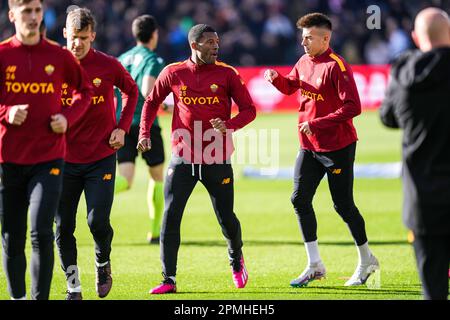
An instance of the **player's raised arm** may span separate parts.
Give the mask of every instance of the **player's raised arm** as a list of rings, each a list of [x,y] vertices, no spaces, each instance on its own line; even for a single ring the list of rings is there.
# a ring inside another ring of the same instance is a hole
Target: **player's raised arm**
[[[290,71],[290,73],[285,77],[279,74],[276,70],[270,69],[265,70],[264,74],[264,78],[269,82],[282,93],[286,95],[291,95],[297,91],[300,87],[300,82],[298,74],[298,70],[297,65]]]
[[[113,61],[114,67],[116,70],[116,80],[114,84],[121,92],[122,102],[122,108],[120,118],[118,123],[118,127],[126,132],[128,132],[132,122],[134,113],[138,99],[138,86],[129,73],[120,63],[120,62],[114,59]]]
[[[166,67],[161,73],[156,80],[153,89],[146,99],[142,109],[140,125],[139,137],[139,141],[144,138],[149,139],[150,137],[150,129],[157,115],[158,110],[161,104],[170,93],[171,92],[170,83],[170,73],[169,68],[171,67]]]
[[[336,87],[336,92],[339,99],[337,102],[339,107],[334,111],[325,116],[316,118],[309,121],[309,126],[314,129],[318,130],[334,126],[347,121],[361,114],[361,104],[355,81],[354,80],[352,71],[350,65],[340,59],[339,57],[335,56],[338,61],[330,71],[331,73],[331,80],[335,89]]]
[[[256,109],[254,103],[246,86],[239,74],[234,72],[230,72],[231,96],[237,105],[239,110],[238,114],[229,120],[224,123],[227,129],[237,130],[240,129],[255,119],[256,115]]]

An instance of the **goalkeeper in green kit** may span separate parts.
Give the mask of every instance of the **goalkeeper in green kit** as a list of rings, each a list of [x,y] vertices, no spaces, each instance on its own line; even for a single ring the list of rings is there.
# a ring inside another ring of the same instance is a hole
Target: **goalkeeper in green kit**
[[[121,55],[118,59],[131,75],[136,82],[139,88],[139,97],[130,131],[125,137],[125,146],[120,149],[117,154],[119,174],[116,177],[116,183],[115,187],[116,193],[129,189],[132,184],[135,172],[135,161],[138,154],[136,147],[138,140],[139,128],[142,106],[146,97],[151,91],[158,75],[165,65],[163,59],[154,52],[158,42],[158,24],[154,17],[149,15],[143,15],[136,18],[132,24],[132,32],[137,44],[136,46]],[[160,128],[157,119],[151,128],[152,144],[152,149],[141,154],[148,166],[151,178],[148,185],[147,200],[151,225],[147,238],[148,243],[159,243],[160,227],[162,214],[164,209],[163,178],[163,173],[165,157],[162,137]],[[121,99],[117,99],[118,103],[116,112],[120,115],[121,109],[120,103]],[[120,93],[117,89],[116,94]]]

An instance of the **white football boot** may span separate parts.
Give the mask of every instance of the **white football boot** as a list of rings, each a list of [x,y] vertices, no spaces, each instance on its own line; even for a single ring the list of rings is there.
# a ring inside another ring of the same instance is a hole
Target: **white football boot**
[[[326,270],[322,262],[318,262],[318,263],[310,265],[304,270],[300,276],[290,282],[290,286],[295,287],[302,287],[306,286],[311,282],[315,280],[319,280],[323,278],[325,278],[326,272]]]
[[[358,264],[358,265],[354,273],[351,277],[345,284],[345,286],[357,286],[365,284],[367,280],[375,271],[380,269],[379,263],[376,257],[372,255],[371,254],[369,261],[369,263],[365,264]]]

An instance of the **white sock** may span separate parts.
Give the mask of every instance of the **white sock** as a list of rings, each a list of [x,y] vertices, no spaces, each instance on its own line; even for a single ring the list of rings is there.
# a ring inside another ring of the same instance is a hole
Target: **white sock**
[[[15,298],[11,297],[11,300],[27,300],[26,295],[20,298]]]
[[[175,284],[176,282],[176,280],[175,276],[171,276],[167,277],[170,278]]]
[[[101,263],[95,262],[95,263],[97,267],[101,267],[106,266],[109,262],[108,260],[107,262]]]
[[[368,264],[370,262],[370,258],[372,254],[369,248],[368,243],[367,241],[366,243],[360,246],[357,246],[357,248],[359,259],[359,264],[362,265]]]
[[[81,289],[81,285],[76,287],[72,287],[72,286],[68,284],[67,287],[69,292],[73,293],[76,292],[82,292]]]
[[[321,260],[318,247],[318,240],[314,240],[316,241],[308,242],[304,242],[308,258],[308,265],[310,266],[318,263],[322,261]]]

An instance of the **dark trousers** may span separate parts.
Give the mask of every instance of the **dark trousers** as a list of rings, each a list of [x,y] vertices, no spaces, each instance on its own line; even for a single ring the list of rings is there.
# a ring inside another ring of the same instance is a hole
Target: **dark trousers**
[[[297,157],[294,174],[294,190],[291,198],[303,236],[304,242],[309,242],[317,240],[317,223],[312,203],[317,188],[324,175],[327,174],[329,188],[332,198],[334,204],[334,208],[348,226],[355,241],[358,246],[364,244],[367,240],[364,220],[354,202],[353,195],[353,185],[354,177],[353,172],[356,144],[356,142],[346,147],[336,151],[324,153],[301,149]]]
[[[74,234],[76,226],[76,217],[77,209],[81,194],[84,190],[86,200],[87,210],[87,222],[94,239],[96,259],[97,263],[103,263],[110,260],[111,244],[113,236],[113,231],[110,221],[110,214],[113,201],[116,164],[116,155],[114,154],[105,158],[90,164],[82,164],[66,163],[63,182],[63,189],[59,206],[56,216],[56,241],[59,251],[62,269],[66,272],[66,276],[70,276],[68,269],[72,272],[77,264],[77,255],[76,240]]]
[[[232,260],[240,258],[241,254],[242,243],[240,222],[233,211],[234,193],[234,183],[233,172],[231,164],[227,164],[195,165],[183,163],[181,158],[173,157],[169,165],[165,182],[165,210],[163,219],[160,239],[161,247],[161,259],[163,267],[163,271],[166,276],[176,276],[177,257],[180,244],[180,228],[182,217],[187,201],[191,194],[197,182],[200,181],[206,188],[211,198],[212,204],[223,234],[227,241],[229,258]]]
[[[29,209],[31,228],[30,232],[32,245],[31,264],[31,298],[35,300],[45,300],[49,298],[54,262],[53,243],[54,239],[53,224],[61,191],[62,179],[62,173],[64,164],[63,160],[55,160],[44,163],[33,165],[19,165],[8,163],[0,164],[0,219],[2,227],[3,264],[6,275],[9,294],[13,298],[20,298],[26,295],[25,277],[26,267],[25,251],[28,213]]]
[[[424,299],[429,300],[447,300],[449,292],[448,274],[450,259],[450,235],[432,236],[419,236],[415,235],[415,239],[413,245],[415,251],[417,266],[423,289]]]

